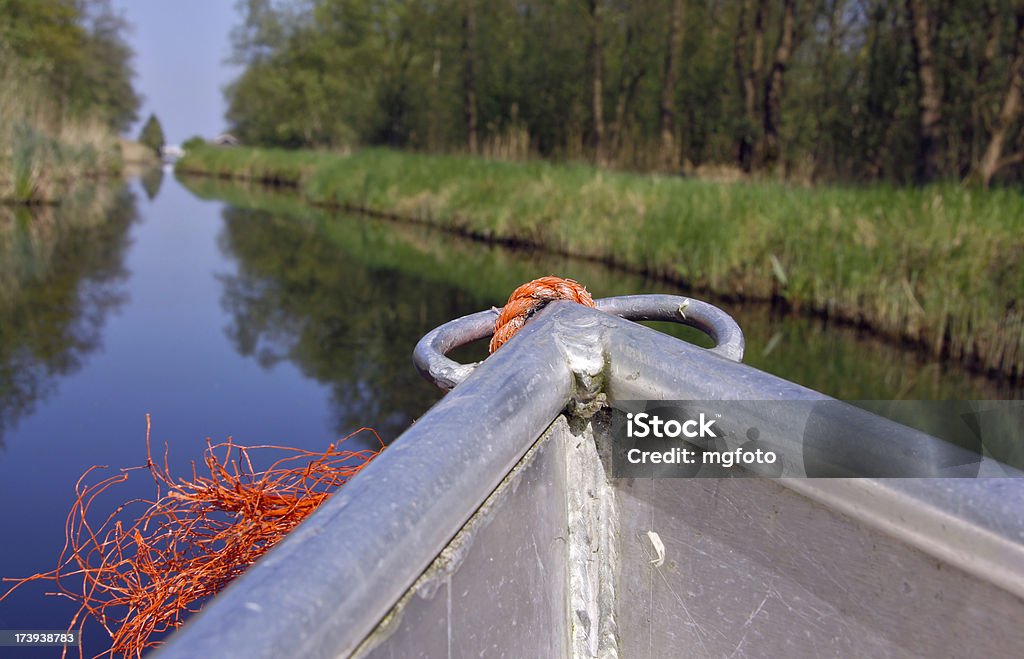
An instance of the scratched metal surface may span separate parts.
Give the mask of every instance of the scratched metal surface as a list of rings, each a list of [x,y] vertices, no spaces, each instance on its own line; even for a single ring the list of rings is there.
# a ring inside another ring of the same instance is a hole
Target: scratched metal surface
[[[572,525],[566,511],[581,504],[566,498],[568,478],[577,490],[583,469],[567,465],[568,456],[593,439],[590,430],[574,436],[560,418],[362,646],[356,656],[372,658],[494,656],[525,657],[811,657],[1016,656],[1024,645],[1024,600],[988,581],[974,577],[899,540],[769,480],[645,479],[612,481],[618,551],[598,554],[596,536],[609,520]],[[577,569],[583,562],[566,561],[573,542],[581,545],[594,564],[610,561],[614,598],[610,602],[597,592],[590,594],[599,614],[586,615],[586,637],[612,636],[611,644],[567,644],[574,627],[581,625],[580,583],[598,574]],[[648,533],[655,532],[664,546],[663,563],[655,565],[658,555]],[[607,441],[607,427],[598,422],[599,446]]]
[[[769,480],[641,479],[620,482],[617,491],[622,531],[621,536],[618,617],[622,657],[802,657],[1019,656],[1024,646],[1024,601],[993,584],[978,579]],[[654,566],[655,552],[647,531],[654,531],[664,544],[664,563]]]
[[[563,444],[567,431],[564,419],[559,419],[523,459],[357,651],[355,656],[367,659],[401,659],[484,656],[489,657],[568,657],[570,615],[568,611],[566,465]]]

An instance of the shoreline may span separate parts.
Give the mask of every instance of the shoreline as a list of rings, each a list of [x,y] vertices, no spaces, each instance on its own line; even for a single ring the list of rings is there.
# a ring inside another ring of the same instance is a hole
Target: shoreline
[[[403,166],[403,159],[419,166],[412,178],[431,165],[456,165],[511,172],[512,178],[537,180],[536,171],[523,175],[523,170],[540,170],[540,179],[565,173],[600,183],[605,179],[624,179],[627,194],[631,184],[675,186],[683,193],[696,186],[725,196],[750,194],[751,184],[708,183],[613,173],[570,165],[503,163],[448,156],[428,156],[371,150],[362,155],[205,148],[185,156],[176,167],[177,174],[247,182],[298,191],[303,202],[313,207],[349,211],[392,220],[425,225],[475,241],[580,258],[683,287],[727,301],[764,303],[781,312],[817,318],[851,327],[997,380],[1018,382],[1024,374],[1024,315],[1016,310],[1018,295],[1007,300],[1005,322],[978,323],[978,315],[954,316],[956,297],[969,298],[964,290],[946,296],[946,313],[937,314],[924,308],[932,298],[915,291],[906,278],[895,289],[906,298],[896,300],[897,312],[881,320],[871,314],[871,289],[870,281],[845,299],[807,296],[789,284],[801,274],[791,263],[785,267],[770,249],[766,265],[751,257],[737,277],[741,286],[691,279],[668,258],[636,258],[637,252],[621,254],[593,249],[593,242],[583,245],[545,239],[547,227],[568,222],[549,218],[537,224],[509,221],[507,210],[499,208],[483,219],[445,207],[453,177],[437,176],[433,187],[416,180],[411,193],[394,189],[395,171],[381,173],[373,165]],[[754,193],[806,196],[835,194],[802,190],[790,191],[770,183]],[[894,191],[898,195],[922,195],[932,192],[942,205],[941,190],[933,191]],[[657,246],[640,246],[639,256],[658,256]],[[852,246],[835,243],[836,261]],[[756,280],[756,274],[767,275],[758,287],[741,285]],[[972,331],[966,337],[953,334],[965,326]],[[581,200],[572,198],[562,206],[573,207]],[[1012,251],[1006,240],[992,242]],[[1013,277],[1011,258],[1006,277]],[[812,286],[829,282],[811,279]],[[905,322],[893,323],[901,313]],[[390,205],[379,201],[382,192]],[[885,282],[884,277],[875,271],[875,278]],[[502,182],[485,181],[499,188]],[[839,191],[847,196],[858,191]],[[603,244],[615,246],[614,239]]]

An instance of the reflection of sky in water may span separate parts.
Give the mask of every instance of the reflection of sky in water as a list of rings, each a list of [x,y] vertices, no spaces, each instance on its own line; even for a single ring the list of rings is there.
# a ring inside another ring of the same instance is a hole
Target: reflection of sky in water
[[[172,470],[183,474],[211,436],[216,442],[231,435],[242,444],[282,444],[317,450],[361,425],[375,426],[390,441],[440,395],[417,375],[409,357],[415,340],[446,319],[502,303],[514,286],[542,274],[563,274],[584,281],[596,295],[679,291],[593,264],[484,246],[418,227],[344,216],[325,231],[315,210],[292,206],[297,215],[281,215],[289,200],[231,187],[216,192],[275,211],[234,208],[196,198],[170,177],[152,177],[133,185],[141,219],[130,225],[130,211],[58,245],[56,262],[39,270],[52,283],[0,298],[0,378],[34,378],[15,395],[12,388],[1,389],[0,524],[11,541],[0,544],[0,576],[20,576],[52,568],[63,541],[63,524],[78,476],[91,465],[130,466],[144,461],[145,413],[153,414],[154,446],[169,444]],[[923,364],[917,356],[813,321],[773,318],[765,308],[722,305],[736,315],[747,336],[749,363],[842,398],[990,398],[1019,395],[953,369]],[[70,613],[67,601],[42,597],[46,584],[31,584],[0,605],[0,628],[62,628]],[[123,497],[150,495],[152,486],[143,477],[121,491]],[[482,358],[479,346],[460,352],[462,360]]]
[[[115,309],[81,308],[83,318],[98,313],[101,333],[89,348],[69,351],[82,366],[55,372],[33,404],[34,409],[8,424],[0,460],[0,523],[7,537],[19,540],[0,544],[0,576],[21,576],[52,568],[63,543],[63,523],[72,499],[75,480],[92,464],[128,466],[144,462],[145,413],[152,413],[155,444],[169,443],[172,469],[184,474],[190,460],[200,457],[206,436],[221,441],[229,435],[246,444],[284,444],[319,450],[339,436],[328,388],[304,376],[290,361],[281,361],[268,368],[238,353],[224,331],[233,320],[220,303],[224,288],[218,276],[230,276],[236,269],[218,248],[217,237],[222,230],[219,205],[199,201],[168,179],[152,205],[139,193],[141,221],[129,229],[133,243],[123,258],[130,279],[116,288],[126,294],[128,300]],[[0,604],[0,629],[60,629],[70,619],[68,602],[43,595],[48,586],[38,582],[25,587]],[[141,477],[121,490],[123,497],[151,495],[153,486]],[[25,329],[60,336],[66,331],[51,322]],[[56,340],[49,342],[49,350],[58,353],[69,348]],[[9,318],[0,318],[4,328],[16,324]],[[421,384],[426,396],[434,395],[429,385]],[[360,418],[357,425],[374,423],[372,418]],[[32,303],[45,306],[48,298]]]
[[[32,414],[37,404],[55,391],[59,378],[77,372],[89,356],[102,345],[102,331],[108,314],[123,305],[127,298],[123,284],[128,275],[121,264],[127,244],[127,229],[135,217],[131,196],[112,190],[80,190],[71,191],[63,207],[22,208],[0,207],[0,445],[7,431],[17,425],[19,419]]]

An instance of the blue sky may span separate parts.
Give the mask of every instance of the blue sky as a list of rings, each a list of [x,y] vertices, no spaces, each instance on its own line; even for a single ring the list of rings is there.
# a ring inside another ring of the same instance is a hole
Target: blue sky
[[[213,136],[225,129],[223,87],[237,75],[238,69],[224,63],[230,52],[230,32],[232,27],[241,22],[233,0],[113,0],[113,4],[133,26],[128,38],[135,52],[136,88],[144,97],[139,121],[129,132],[130,137],[136,137],[142,123],[153,111],[160,120],[168,143],[179,143],[192,135]]]

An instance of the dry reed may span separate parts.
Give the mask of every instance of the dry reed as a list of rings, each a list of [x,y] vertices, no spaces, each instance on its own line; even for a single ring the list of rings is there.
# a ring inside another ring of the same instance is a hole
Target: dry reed
[[[62,198],[64,185],[70,181],[116,173],[122,168],[120,148],[114,131],[97,117],[66,114],[60,101],[44,91],[32,71],[22,69],[8,48],[0,43],[0,202],[31,205],[54,203]]]

